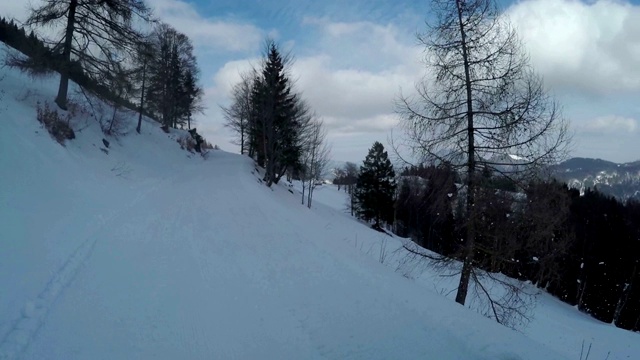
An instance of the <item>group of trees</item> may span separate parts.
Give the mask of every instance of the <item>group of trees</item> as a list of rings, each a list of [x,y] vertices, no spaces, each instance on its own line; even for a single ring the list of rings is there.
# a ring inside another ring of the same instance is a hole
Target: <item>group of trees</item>
[[[316,120],[311,123],[303,139],[302,146],[302,161],[300,169],[297,174],[301,181],[302,185],[302,204],[304,204],[305,190],[307,195],[307,206],[310,208],[312,204],[313,194],[316,185],[324,179],[325,172],[330,158],[330,151],[326,137],[326,130],[321,120]]]
[[[116,97],[106,83],[101,84],[84,73],[80,64],[77,60],[73,60],[69,63],[65,63],[61,53],[55,53],[32,29],[28,34],[24,26],[20,26],[13,20],[0,19],[0,40],[18,52],[9,53],[5,60],[8,66],[16,67],[30,75],[36,77],[49,75],[55,72],[61,72],[65,69],[70,79],[85,89],[101,98],[136,111],[139,107],[129,100]]]
[[[338,186],[338,190],[344,189],[345,192],[351,194],[353,188],[357,182],[358,175],[359,171],[358,165],[354,163],[350,162],[346,162],[342,168],[335,169],[333,184]]]
[[[338,186],[338,191],[342,187],[346,193],[348,193],[350,201],[349,207],[352,216],[355,215],[354,209],[355,211],[354,192],[355,186],[357,182],[359,171],[359,167],[355,163],[347,162],[343,168],[339,168],[334,170],[335,172],[333,182],[333,184]]]
[[[587,191],[581,197],[577,190],[571,190],[572,201],[570,205],[570,223],[574,232],[574,239],[570,244],[567,254],[559,263],[559,275],[557,279],[549,284],[548,290],[567,302],[603,321],[613,323],[619,327],[640,332],[640,284],[638,284],[640,267],[640,203],[632,200],[624,203],[596,191]]]
[[[418,37],[425,47],[427,74],[417,85],[414,97],[399,96],[397,111],[405,136],[405,144],[426,167],[405,169],[399,193],[395,193],[393,170],[380,143],[374,145],[359,172],[352,202],[356,215],[365,220],[373,220],[375,228],[380,229],[383,224],[393,225],[396,232],[416,238],[419,244],[441,253],[435,257],[409,245],[408,252],[446,267],[461,262],[456,301],[464,306],[471,286],[476,294],[486,298],[487,314],[504,324],[527,316],[527,295],[522,287],[494,273],[519,274],[518,256],[533,253],[540,263],[551,263],[568,242],[560,237],[568,215],[560,210],[562,201],[549,195],[559,192],[532,191],[543,182],[543,170],[563,157],[568,143],[567,124],[561,116],[556,103],[546,92],[542,80],[532,69],[514,30],[499,12],[494,0],[432,0],[433,22],[429,24],[429,32]],[[550,281],[546,266],[536,277],[537,281]],[[497,295],[488,289],[496,282],[506,290]]]
[[[188,37],[166,24],[160,23],[155,26],[152,32],[141,45],[136,58],[138,66],[140,87],[143,92],[141,96],[141,106],[145,105],[148,110],[157,115],[165,127],[185,127],[191,129],[192,115],[202,110],[201,99],[203,90],[197,85],[199,71],[196,58],[193,53],[193,45]]]
[[[511,280],[505,276],[522,280],[528,280],[542,288],[547,288],[551,282],[557,279],[562,258],[567,252],[574,235],[568,222],[570,199],[565,185],[555,182],[533,181],[516,190],[503,175],[482,171],[478,179],[474,204],[478,219],[476,227],[473,268],[470,286],[476,306],[488,316],[505,325],[516,326],[527,321],[533,294],[525,283]],[[438,268],[457,269],[464,258],[465,237],[468,224],[465,212],[466,188],[459,173],[447,163],[439,165],[408,167],[401,172],[400,185],[395,204],[396,214],[394,228],[398,235],[411,238],[413,242],[404,245],[411,257],[427,261]]]
[[[453,255],[456,242],[454,231],[455,223],[453,213],[456,190],[455,184],[459,182],[456,171],[447,166],[428,166],[418,165],[404,168],[399,175],[399,185],[396,197],[395,206],[394,231],[397,235],[411,239],[420,246],[446,256]]]
[[[55,102],[61,108],[66,110],[67,104],[69,75],[68,66],[75,59],[81,67],[83,72],[96,81],[109,84],[114,81],[121,82],[119,78],[125,70],[125,58],[130,57],[135,51],[137,44],[143,36],[133,25],[136,20],[147,22],[151,21],[149,9],[142,0],[116,0],[99,2],[83,0],[68,0],[64,1],[46,0],[40,7],[32,9],[29,17],[26,22],[26,26],[38,28],[47,27],[60,30],[59,35],[45,40],[54,53],[61,54],[63,62],[58,92]]]
[[[102,126],[105,131],[111,131],[119,108],[124,106],[140,113],[137,131],[140,132],[141,118],[144,114],[162,122],[165,127],[191,126],[191,115],[201,110],[202,88],[198,85],[199,71],[191,42],[187,36],[153,18],[150,9],[143,0],[116,0],[102,1],[80,0],[45,0],[39,7],[33,8],[24,26],[33,30],[30,35],[21,37],[25,41],[16,41],[20,36],[15,24],[8,28],[7,39],[0,39],[21,52],[26,58],[14,57],[10,64],[20,67],[34,75],[55,71],[60,73],[60,81],[55,103],[62,109],[67,110],[69,79],[73,80],[85,90],[110,103],[114,108],[113,117]],[[34,32],[46,28],[54,31],[42,31],[39,38]]]
[[[640,331],[640,287],[638,283],[640,256],[640,203],[631,200],[625,203],[596,191],[588,190],[582,195],[576,190],[556,181],[532,182],[519,191],[513,191],[488,177],[480,182],[476,205],[481,218],[477,225],[476,245],[474,249],[474,273],[486,276],[501,274],[524,281],[528,281],[598,319],[625,329]],[[431,256],[430,260],[441,266],[444,258],[461,260],[460,247],[465,245],[458,240],[465,235],[466,220],[459,205],[464,199],[464,188],[456,190],[458,174],[446,166],[408,167],[401,172],[395,207],[396,214],[394,228],[398,235],[409,237],[418,245],[435,253],[427,253],[414,246],[406,246],[409,251],[418,252],[421,257]],[[493,299],[496,313],[487,314],[503,323],[511,324],[520,316],[526,316],[526,303],[524,297],[516,297],[506,302],[501,299]],[[508,288],[510,296],[518,295],[524,289]]]
[[[24,27],[19,26],[13,19],[8,20],[3,17],[0,20],[0,41],[12,47],[20,52],[28,56],[29,61],[21,57],[14,56],[7,59],[9,65],[21,66],[26,70],[35,72],[34,75],[44,72],[45,73],[52,72],[59,60],[52,57],[41,56],[49,51],[49,50],[42,41],[33,31],[28,34]],[[38,59],[42,62],[47,60],[47,64],[40,63],[36,66],[31,59]]]
[[[406,137],[406,145],[413,150],[414,155],[427,163],[437,165],[445,164],[461,174],[463,187],[459,192],[459,213],[464,241],[456,247],[454,257],[462,261],[456,301],[464,306],[471,282],[484,291],[483,281],[488,273],[480,270],[485,259],[476,257],[485,247],[487,242],[494,241],[500,228],[486,221],[490,211],[503,204],[489,203],[483,206],[490,193],[482,182],[483,171],[490,174],[498,173],[522,189],[540,174],[540,170],[558,161],[564,154],[568,140],[567,124],[560,115],[556,103],[546,92],[541,78],[532,70],[518,37],[493,0],[433,0],[431,8],[434,16],[428,32],[419,36],[419,40],[425,47],[425,64],[429,72],[423,80],[416,84],[416,95],[411,97],[400,96],[397,109]],[[512,159],[519,159],[515,165]],[[507,300],[506,307],[512,307]]]
[[[277,182],[288,173],[290,177],[302,180],[304,185],[302,202],[305,203],[305,189],[308,189],[307,197],[307,206],[311,205],[312,196],[316,181],[320,180],[328,161],[329,151],[326,141],[326,134],[321,120],[295,90],[290,74],[291,57],[282,53],[274,41],[268,39],[265,44],[265,52],[261,68],[241,74],[241,81],[233,87],[231,105],[222,108],[227,126],[236,134],[241,153],[256,159],[258,165],[265,168],[264,181],[268,187]]]
[[[527,290],[527,281],[602,321],[630,330],[640,331],[640,222],[640,203],[630,200],[625,203],[596,191],[588,190],[582,195],[575,189],[555,180],[532,179],[527,184],[519,184],[500,173],[483,169],[478,175],[474,206],[479,218],[476,227],[472,277],[469,285],[486,315],[505,325],[516,326],[528,320],[533,293]],[[381,230],[385,227],[400,236],[410,238],[414,243],[404,245],[409,255],[438,267],[455,268],[465,257],[464,246],[468,222],[465,211],[466,190],[463,175],[450,164],[407,166],[396,176],[382,144],[376,142],[355,175],[352,205],[356,216],[372,224],[373,228]],[[335,181],[344,184],[350,165],[336,171]]]
[[[405,246],[409,253],[436,265],[457,268],[460,276],[455,300],[464,306],[470,290],[486,300],[486,315],[510,326],[528,316],[528,295],[522,282],[515,282],[504,276],[529,281],[600,319],[628,329],[640,330],[640,290],[637,285],[640,248],[639,205],[630,201],[625,205],[590,190],[583,196],[548,177],[544,170],[564,156],[570,140],[566,123],[559,113],[557,104],[547,93],[541,79],[532,69],[514,30],[500,13],[493,0],[432,0],[433,21],[430,32],[419,37],[426,50],[425,64],[430,72],[416,87],[416,95],[399,99],[397,109],[406,136],[405,143],[424,166],[403,169],[399,189],[393,192],[394,182],[376,181],[375,173],[383,180],[393,172],[379,170],[389,162],[383,159],[381,145],[375,143],[359,172],[353,196],[356,215],[380,228],[387,223],[398,234],[411,237],[419,246]],[[344,182],[345,177],[342,173],[335,181]],[[502,290],[490,289],[501,284]]]

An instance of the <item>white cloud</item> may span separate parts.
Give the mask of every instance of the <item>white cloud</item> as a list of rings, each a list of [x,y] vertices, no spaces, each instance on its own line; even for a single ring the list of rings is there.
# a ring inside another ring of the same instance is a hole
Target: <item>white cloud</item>
[[[171,25],[191,38],[195,45],[201,48],[214,48],[219,51],[245,51],[254,50],[266,35],[262,30],[251,24],[226,20],[206,18],[200,15],[197,9],[191,4],[181,0],[148,0],[148,4],[154,9],[154,14],[163,21]]]
[[[423,71],[420,62],[420,49],[412,42],[413,34],[403,32],[393,25],[384,25],[367,22],[332,22],[326,19],[306,18],[303,23],[318,31],[317,52],[297,59],[293,66],[293,75],[297,82],[297,86],[319,115],[324,117],[329,131],[353,133],[376,133],[387,132],[397,123],[394,113],[393,103],[401,88],[406,91],[414,89],[414,83]]]
[[[304,56],[295,55],[302,49],[290,49],[296,58],[290,72],[296,88],[324,121],[331,139],[349,143],[353,141],[361,145],[355,158],[366,155],[366,149],[376,140],[384,142],[388,133],[398,122],[394,110],[394,100],[397,96],[400,88],[411,91],[422,70],[419,60],[420,49],[411,44],[412,34],[402,34],[392,26],[364,22],[350,23],[335,23],[325,20],[307,20],[305,24],[317,27],[321,35],[311,48],[307,48]],[[212,85],[206,89],[206,102],[209,108],[205,122],[209,124],[208,129],[216,129],[218,136],[227,131],[221,127],[222,117],[217,104],[226,104],[233,85],[239,81],[239,73],[259,64],[259,58],[228,61],[211,77]],[[345,147],[334,146],[334,150],[340,158],[355,159]],[[288,44],[282,44],[284,50],[288,50]],[[381,66],[382,61],[388,65]]]
[[[234,60],[226,63],[214,74],[211,80],[213,85],[206,90],[207,94],[211,97],[218,99],[223,102],[227,102],[232,90],[233,86],[241,80],[240,74],[250,71],[253,68],[258,68],[261,59],[255,58],[250,59]]]
[[[607,133],[610,134],[624,134],[635,133],[638,127],[638,123],[635,119],[621,116],[609,115],[611,116],[603,116],[592,119],[579,126],[580,131],[597,134]]]
[[[382,136],[386,136],[390,129],[397,125],[398,120],[395,114],[389,113],[384,114],[379,114],[369,117],[357,119],[353,119],[346,121],[342,118],[337,118],[329,116],[323,117],[324,122],[327,127],[335,137],[342,137],[354,134],[366,134]]]
[[[576,0],[525,0],[517,3],[510,7],[507,12],[517,28],[531,57],[532,62],[545,77],[546,82],[556,89],[562,89],[599,94],[640,90],[640,11],[640,7],[629,3],[612,0],[599,0],[592,2],[584,2]]]
[[[333,22],[324,18],[312,18],[308,17],[303,20],[303,24],[311,31],[317,31],[319,36],[316,40],[315,47],[321,49],[323,54],[330,56],[333,62],[333,66],[344,68],[351,68],[355,67],[367,69],[373,71],[382,71],[391,67],[402,66],[409,67],[414,71],[420,67],[421,49],[415,45],[415,33],[404,30],[392,24],[379,24],[367,21],[349,22]]]
[[[640,143],[638,140],[638,122],[635,118],[631,117],[615,115],[603,115],[593,117],[579,123],[575,123],[574,151],[573,156],[597,158],[601,158],[617,162],[626,162],[638,160],[638,154],[640,151]]]
[[[393,100],[401,86],[413,87],[413,78],[397,68],[381,72],[351,69],[334,69],[332,65],[332,59],[325,55],[314,56],[314,57],[301,58],[293,65],[293,74],[297,87],[320,115],[336,118],[336,122],[343,121],[347,122],[353,120],[372,117],[393,112]]]

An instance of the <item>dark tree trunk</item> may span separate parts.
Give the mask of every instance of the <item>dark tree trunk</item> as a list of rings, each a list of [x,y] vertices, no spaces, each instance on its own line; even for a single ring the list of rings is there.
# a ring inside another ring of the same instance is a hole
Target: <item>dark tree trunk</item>
[[[461,45],[464,63],[465,79],[467,102],[467,127],[468,139],[467,184],[466,208],[467,222],[467,231],[464,249],[463,265],[459,285],[456,296],[456,301],[464,306],[467,296],[469,283],[473,265],[475,240],[475,217],[474,196],[475,186],[474,182],[475,172],[475,158],[473,108],[471,88],[471,83],[465,31],[462,16],[461,0],[457,0],[458,18],[461,36]]]
[[[143,76],[142,81],[141,96],[138,121],[136,129],[137,133],[140,134],[141,130],[141,125],[142,117],[144,106],[144,97],[145,93],[146,77],[146,67],[147,61],[145,60],[143,64]]]
[[[245,141],[244,137],[245,133],[245,126],[243,121],[241,119],[240,129],[240,133],[241,138],[240,140],[241,154],[242,156],[245,152]]]
[[[62,110],[67,110],[67,101],[70,65],[71,59],[71,52],[73,35],[75,23],[75,17],[77,4],[77,0],[70,0],[67,24],[65,35],[65,39],[63,51],[63,61],[58,93],[55,102]]]
[[[620,295],[614,314],[613,322],[617,325],[623,310],[624,310],[630,294],[632,292],[637,273],[637,262],[633,270],[632,275],[630,279],[628,284],[625,285]]]

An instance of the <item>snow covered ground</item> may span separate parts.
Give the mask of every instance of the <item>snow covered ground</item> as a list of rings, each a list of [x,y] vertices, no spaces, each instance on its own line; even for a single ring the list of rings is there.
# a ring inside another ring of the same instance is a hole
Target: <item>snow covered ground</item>
[[[528,337],[564,355],[570,359],[580,359],[580,354],[583,350],[583,359],[590,350],[589,359],[640,359],[640,334],[618,329],[614,325],[601,322],[548,294],[539,291],[530,323],[518,329]],[[453,302],[458,279],[444,276],[424,266],[417,266],[412,262],[403,267],[398,265],[402,262],[404,256],[402,252],[393,254],[395,250],[400,246],[397,239],[380,239],[378,246],[371,248],[358,246],[366,253],[375,258],[380,258],[380,244],[385,241],[384,248],[387,254],[386,264],[394,269],[398,269],[403,275],[413,279],[418,283],[440,294],[445,294]],[[336,185],[323,185],[314,190],[314,201],[347,214],[348,196],[342,188],[339,192]]]
[[[54,142],[36,121],[35,103],[54,98],[57,78],[36,82],[5,68],[0,70],[0,89],[5,90],[0,101],[0,325],[0,359],[490,359],[579,359],[581,340],[594,345],[589,359],[621,359],[640,359],[640,336],[596,321],[551,298],[542,296],[534,321],[522,334],[501,326],[439,294],[440,290],[450,285],[427,271],[407,277],[379,261],[374,247],[387,242],[390,249],[399,247],[400,241],[371,230],[344,213],[344,196],[328,185],[315,191],[316,206],[311,209],[301,206],[299,193],[291,194],[286,186],[264,187],[249,158],[214,150],[206,160],[180,149],[173,134],[164,134],[154,123],[144,122],[141,136],[133,132],[112,142],[106,153],[94,119],[76,119],[77,138],[63,147]]]

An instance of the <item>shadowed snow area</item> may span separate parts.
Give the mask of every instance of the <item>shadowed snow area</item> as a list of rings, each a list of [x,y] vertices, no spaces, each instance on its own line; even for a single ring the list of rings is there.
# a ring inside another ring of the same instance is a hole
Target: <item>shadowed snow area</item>
[[[37,82],[5,68],[0,88],[5,90],[0,110],[0,359],[479,359],[562,359],[565,355],[460,306],[419,281],[408,279],[354,246],[354,240],[372,247],[382,237],[338,210],[319,203],[311,210],[299,204],[299,194],[291,194],[283,184],[270,189],[261,184],[250,158],[212,150],[206,159],[182,150],[174,139],[183,132],[164,133],[151,120],[143,123],[141,136],[132,131],[119,139],[109,138],[111,146],[103,151],[102,136],[94,119],[87,116],[74,120],[77,138],[64,147],[57,144],[36,121],[35,102],[54,99],[57,77]]]

